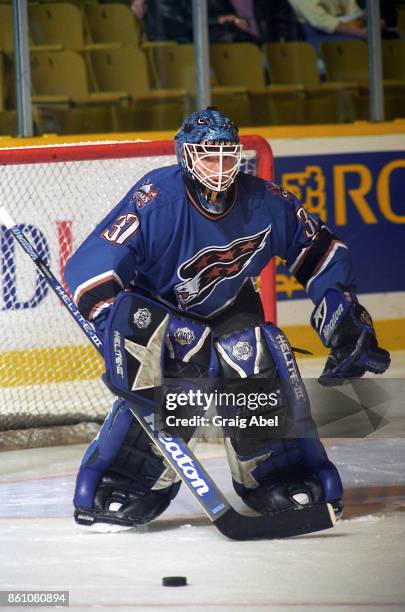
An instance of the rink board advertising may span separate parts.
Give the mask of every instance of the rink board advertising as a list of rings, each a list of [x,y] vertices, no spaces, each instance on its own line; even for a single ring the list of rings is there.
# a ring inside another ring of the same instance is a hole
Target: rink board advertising
[[[277,157],[275,163],[276,181],[295,194],[308,211],[318,215],[338,237],[344,240],[349,247],[358,283],[357,292],[362,293],[405,291],[405,277],[403,266],[405,255],[405,156],[401,151],[388,152],[349,153]],[[285,266],[279,265],[277,269],[277,290],[279,299],[304,298],[306,294],[294,279],[288,278]]]

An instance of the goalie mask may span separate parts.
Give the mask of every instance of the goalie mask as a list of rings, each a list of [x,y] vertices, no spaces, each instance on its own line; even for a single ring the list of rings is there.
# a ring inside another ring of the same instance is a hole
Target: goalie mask
[[[185,120],[174,139],[177,158],[187,183],[191,187],[198,200],[205,210],[215,214],[222,213],[226,206],[228,191],[234,182],[240,168],[242,147],[239,140],[237,126],[227,117],[214,107],[208,107],[207,109],[195,112]]]

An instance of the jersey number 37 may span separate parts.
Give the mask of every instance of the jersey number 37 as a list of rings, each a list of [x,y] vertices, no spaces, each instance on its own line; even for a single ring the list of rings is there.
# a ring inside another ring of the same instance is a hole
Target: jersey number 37
[[[111,226],[101,234],[102,238],[108,241],[119,245],[123,244],[133,235],[138,231],[140,225],[138,216],[132,213],[127,213],[118,217]]]

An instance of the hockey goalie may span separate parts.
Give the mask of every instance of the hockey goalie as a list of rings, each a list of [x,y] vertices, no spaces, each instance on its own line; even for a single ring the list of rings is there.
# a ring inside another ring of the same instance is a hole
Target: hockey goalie
[[[337,468],[329,461],[312,418],[308,397],[287,337],[271,321],[265,321],[260,299],[251,282],[275,255],[287,261],[291,273],[304,286],[315,307],[310,321],[330,353],[319,381],[322,385],[340,385],[369,373],[382,374],[390,365],[390,354],[378,346],[370,314],[358,303],[348,249],[319,219],[307,212],[294,196],[274,183],[240,172],[241,148],[236,125],[213,106],[187,117],[174,139],[178,165],[152,170],[136,183],[79,247],[67,264],[65,277],[83,316],[91,321],[104,341],[108,385],[118,396],[96,439],[85,452],[77,478],[74,500],[76,522],[85,525],[132,527],[153,521],[169,506],[181,483],[132,414],[130,407],[136,401],[155,401],[156,381],[169,379],[172,392],[188,383],[187,392],[212,388],[212,381],[224,380],[225,388],[243,392],[263,388],[279,396],[278,406],[266,405],[257,410],[263,424],[253,436],[247,427],[225,427],[225,447],[235,490],[248,506],[264,516],[330,501],[338,515],[343,511],[343,488]],[[218,410],[225,420],[231,413],[236,424],[248,415],[249,407],[238,405]],[[202,416],[200,408],[183,404],[178,416]],[[276,435],[268,424],[277,417],[286,425],[283,435]],[[196,428],[190,425],[179,432],[187,442],[192,439]],[[121,348],[126,351],[125,368],[121,362]],[[164,408],[156,403],[156,409],[164,417]]]

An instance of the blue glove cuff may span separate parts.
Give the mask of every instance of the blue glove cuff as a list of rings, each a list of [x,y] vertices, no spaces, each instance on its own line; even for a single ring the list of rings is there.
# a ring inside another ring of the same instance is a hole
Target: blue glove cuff
[[[346,314],[357,300],[355,296],[349,293],[336,288],[330,288],[326,293],[320,303],[315,307],[310,320],[312,326],[319,336],[324,346],[329,347],[333,336],[344,319]]]

